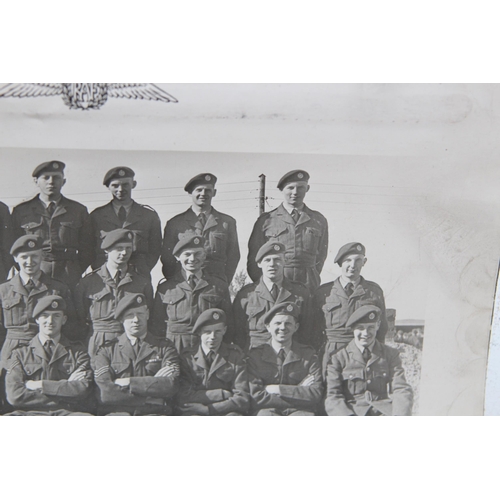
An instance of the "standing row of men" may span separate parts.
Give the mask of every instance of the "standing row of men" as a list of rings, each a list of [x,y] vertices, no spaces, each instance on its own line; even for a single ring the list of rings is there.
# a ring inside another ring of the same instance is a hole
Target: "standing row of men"
[[[20,271],[12,280],[0,286],[0,297],[7,339],[1,352],[5,367],[12,352],[26,345],[36,334],[36,321],[32,316],[37,300],[45,295],[64,297],[67,321],[62,332],[86,342],[97,381],[99,370],[96,359],[123,336],[125,325],[116,315],[119,303],[138,296],[147,309],[147,329],[157,339],[167,339],[181,356],[200,351],[200,338],[194,325],[208,311],[224,318],[224,332],[229,351],[248,352],[249,368],[261,365],[263,360],[273,361],[278,374],[290,353],[292,334],[296,350],[291,354],[295,361],[316,355],[316,350],[323,355],[322,367],[313,375],[308,372],[306,382],[292,378],[298,386],[321,385],[335,354],[355,341],[355,333],[348,323],[353,314],[364,307],[372,307],[378,323],[375,333],[382,343],[387,327],[383,294],[379,286],[362,278],[360,272],[366,260],[364,245],[351,243],[341,247],[336,259],[342,273],[337,281],[319,287],[319,277],[328,249],[328,226],[325,217],[305,206],[304,198],[309,188],[307,171],[290,171],[277,184],[284,194],[284,202],[278,209],[262,215],[256,222],[249,244],[248,272],[255,282],[241,289],[232,305],[227,291],[240,258],[235,220],[211,207],[217,178],[212,174],[201,174],[190,180],[185,189],[192,197],[192,207],[167,222],[162,243],[160,222],[156,212],[133,201],[131,194],[136,185],[133,170],[118,166],[107,173],[103,181],[113,195],[111,203],[88,214],[84,206],[61,195],[64,179],[64,163],[53,161],[41,165],[32,173],[41,195],[14,208],[12,218],[15,229],[9,229],[7,212],[2,220],[2,249],[9,238],[9,230],[19,236],[10,251]],[[288,349],[279,352],[267,314],[284,304],[294,312],[274,333],[290,332]],[[154,299],[149,274],[161,254],[166,281],[160,283]],[[367,365],[361,379],[368,385],[363,394],[371,393],[373,382]],[[385,365],[384,376],[390,386],[393,369]],[[279,384],[265,383],[263,392],[279,390]],[[405,392],[407,414],[411,405],[411,390]],[[89,265],[95,270],[81,280],[81,272]],[[18,313],[9,326],[6,320],[13,311]],[[4,251],[2,260],[8,270],[10,262]],[[44,288],[40,281],[54,281]],[[318,408],[318,401],[313,400],[310,407]]]

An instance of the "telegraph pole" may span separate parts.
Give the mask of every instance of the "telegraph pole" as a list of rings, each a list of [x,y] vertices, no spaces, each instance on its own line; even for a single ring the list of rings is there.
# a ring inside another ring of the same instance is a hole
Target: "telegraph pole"
[[[259,177],[259,215],[263,214],[265,210],[265,190],[266,176],[262,173]]]

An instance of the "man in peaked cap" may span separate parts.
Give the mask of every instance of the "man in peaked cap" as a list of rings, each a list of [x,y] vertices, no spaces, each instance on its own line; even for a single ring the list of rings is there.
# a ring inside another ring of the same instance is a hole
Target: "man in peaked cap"
[[[163,274],[167,280],[172,277],[181,269],[173,253],[173,249],[179,240],[187,236],[197,235],[205,237],[205,251],[207,255],[204,266],[205,273],[222,279],[229,285],[233,279],[240,257],[240,253],[235,219],[216,210],[212,205],[212,200],[217,192],[215,186],[217,179],[213,174],[205,173],[196,176],[187,183],[184,190],[191,195],[191,207],[186,211],[170,219],[165,226],[161,257],[163,268]]]
[[[249,249],[247,267],[250,278],[255,282],[259,279],[261,272],[255,261],[255,256],[263,244],[268,241],[284,243],[285,249],[285,276],[290,280],[302,282],[313,293],[320,284],[320,274],[327,256],[328,248],[328,224],[326,219],[322,214],[307,207],[304,203],[304,198],[309,189],[309,174],[303,170],[295,170],[283,175],[278,184],[278,188],[283,192],[284,202],[277,208],[260,216],[254,226],[248,245]]]
[[[95,380],[99,390],[99,414],[144,415],[172,415],[172,399],[178,389],[178,380],[180,371],[178,354],[172,343],[167,339],[159,339],[148,332],[148,323],[149,313],[146,297],[141,294],[128,294],[120,300],[115,311],[115,319],[123,324],[124,333],[100,349],[95,360]]]
[[[108,341],[118,337],[123,331],[122,323],[115,319],[116,304],[129,293],[142,293],[146,298],[148,307],[152,307],[153,293],[150,278],[138,273],[129,263],[133,250],[134,233],[126,229],[115,229],[106,234],[101,243],[101,249],[105,252],[106,262],[98,269],[83,278],[77,287],[75,294],[75,299],[77,311],[80,321],[87,326],[89,341],[89,353],[93,361],[98,349]]]
[[[200,344],[197,350],[187,350],[181,354],[181,386],[178,397],[178,412],[182,415],[243,415],[248,412],[250,401],[247,372],[243,353],[237,345],[224,343],[223,339],[227,329],[225,311],[214,308],[202,312],[198,318],[193,328],[193,333],[200,336]]]
[[[353,332],[354,338],[347,346],[331,356],[327,365],[327,393],[325,404],[327,414],[332,416],[349,415],[368,416],[391,415],[411,415],[413,394],[410,386],[406,381],[398,351],[381,343],[376,340],[377,331],[381,324],[382,311],[378,307],[371,305],[363,305],[351,315],[346,324]]]
[[[300,310],[299,329],[295,337],[302,343],[310,344],[309,338],[312,329],[311,310],[311,300],[308,288],[302,283],[289,280],[284,276],[285,246],[281,243],[268,241],[260,248],[255,258],[258,266],[262,271],[262,275],[257,282],[246,285],[238,293],[233,303],[233,308],[235,327],[235,342],[243,348],[247,349],[267,342],[272,338],[264,322],[264,317],[271,308],[282,302],[294,302]]]
[[[126,229],[134,233],[134,245],[133,254],[130,260],[130,265],[134,266],[137,272],[149,278],[151,271],[156,264],[160,255],[161,247],[161,224],[158,214],[150,206],[139,204],[132,199],[132,191],[137,185],[134,171],[127,167],[116,167],[109,170],[104,177],[103,183],[112,194],[112,200],[107,204],[97,208],[90,214],[88,231],[91,239],[92,257],[91,265],[94,270],[103,265],[106,260],[101,244],[102,240],[107,233],[116,229]]]
[[[226,339],[231,343],[233,336],[233,323],[231,305],[227,282],[205,272],[203,267],[206,257],[204,237],[193,235],[180,239],[173,249],[174,256],[182,268],[171,278],[158,284],[153,312],[153,328],[156,334],[162,337],[166,336],[173,341],[179,353],[186,348],[197,348],[199,343],[199,336],[193,333],[193,328],[200,314],[207,309],[218,308],[225,311],[227,318],[227,328]]]
[[[266,325],[271,336],[270,342],[249,350],[248,361],[249,382],[253,403],[253,410],[259,416],[314,416],[323,393],[321,366],[313,347],[303,345],[294,340],[293,336],[299,326],[298,322],[299,310],[296,304],[292,302],[284,302],[273,307],[266,315],[264,319]]]
[[[69,321],[64,331],[73,340],[81,335],[75,320],[75,310],[68,286],[46,275],[41,269],[43,261],[43,239],[36,235],[25,235],[17,239],[11,247],[10,253],[19,268],[19,273],[8,281],[0,285],[0,306],[1,310],[0,323],[0,340],[4,340],[0,357],[0,368],[7,368],[7,362],[13,350],[21,346],[27,345],[39,330],[32,314],[36,304],[42,297],[49,295],[58,295],[65,299]]]
[[[12,258],[9,251],[13,241],[12,224],[11,215],[8,206],[1,202],[0,203],[0,283],[4,282],[7,278],[9,271],[13,264]]]
[[[60,192],[66,181],[64,174],[65,164],[59,161],[48,161],[36,167],[32,174],[36,185],[40,192],[36,197],[15,207],[12,214],[12,223],[15,238],[25,235],[39,235],[43,241],[43,260],[41,266],[43,272],[49,276],[65,283],[73,291],[81,276],[90,263],[89,235],[86,228],[88,213],[86,206],[64,197]]]
[[[6,379],[6,391],[8,401],[16,410],[9,415],[16,416],[42,415],[47,416],[88,415],[93,408],[91,389],[93,379],[89,357],[82,344],[70,342],[61,332],[62,327],[67,320],[65,300],[58,295],[48,295],[40,299],[34,309],[33,315],[38,326],[38,333],[26,346],[16,349],[12,354]]]
[[[313,330],[314,340],[313,344],[316,349],[324,351],[323,368],[326,369],[326,363],[332,354],[344,347],[353,339],[352,331],[347,327],[346,322],[354,311],[362,305],[375,305],[382,311],[381,322],[376,338],[383,343],[388,329],[384,296],[382,289],[378,284],[364,279],[361,275],[361,270],[367,261],[365,246],[358,242],[351,242],[342,246],[335,257],[335,261],[341,269],[341,276],[334,281],[322,285],[313,296],[313,315],[315,322]]]

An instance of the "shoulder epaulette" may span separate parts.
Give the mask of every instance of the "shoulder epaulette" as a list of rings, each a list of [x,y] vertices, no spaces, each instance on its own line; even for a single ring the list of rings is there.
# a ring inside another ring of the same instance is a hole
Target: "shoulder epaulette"
[[[157,213],[156,210],[151,207],[151,206],[143,204],[144,205],[140,205],[143,207],[155,213]]]

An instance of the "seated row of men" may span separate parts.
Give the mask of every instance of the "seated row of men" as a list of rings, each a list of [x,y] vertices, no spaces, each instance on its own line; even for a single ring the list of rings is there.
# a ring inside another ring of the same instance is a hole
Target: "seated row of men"
[[[411,415],[412,391],[406,381],[397,350],[383,345],[375,339],[380,324],[381,309],[367,305],[358,308],[348,320],[347,327],[352,330],[354,338],[347,346],[331,356],[327,364],[325,397],[321,364],[314,348],[299,343],[294,337],[299,328],[299,309],[294,302],[284,302],[273,307],[263,318],[271,340],[249,350],[247,357],[238,346],[223,342],[228,327],[225,313],[222,309],[210,308],[200,314],[192,330],[199,340],[198,346],[185,347],[180,354],[169,339],[159,338],[147,331],[149,312],[145,295],[132,293],[122,298],[115,309],[114,318],[123,325],[124,333],[102,345],[92,360],[82,344],[68,340],[61,332],[67,320],[65,299],[56,295],[45,296],[37,302],[33,314],[39,330],[29,344],[14,350],[10,359],[6,382],[7,400],[13,408],[9,415],[214,415],[309,416],[325,410],[328,415]]]

